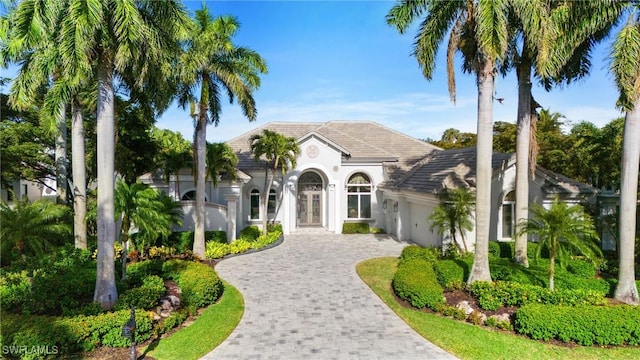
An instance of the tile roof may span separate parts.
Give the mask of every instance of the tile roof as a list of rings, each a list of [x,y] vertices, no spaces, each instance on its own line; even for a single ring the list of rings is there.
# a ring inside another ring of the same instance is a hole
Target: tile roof
[[[426,193],[435,193],[439,191],[444,187],[456,188],[457,187],[466,187],[471,188],[475,187],[476,165],[476,147],[469,148],[437,151],[432,153],[423,159],[401,178],[396,181],[390,181],[380,185],[384,188],[409,190],[410,191]],[[512,154],[493,153],[492,166],[494,170],[500,168],[504,162],[511,158]]]
[[[313,131],[349,151],[349,160],[354,161],[361,159],[378,159],[382,161],[390,161],[387,165],[388,170],[394,174],[403,173],[416,163],[433,151],[440,148],[396,131],[374,122],[366,121],[331,121],[324,123],[273,122],[264,125],[226,142],[238,155],[239,160],[238,168],[245,170],[263,168],[261,164],[255,161],[251,155],[249,140],[252,135],[261,133],[264,128],[299,139]]]

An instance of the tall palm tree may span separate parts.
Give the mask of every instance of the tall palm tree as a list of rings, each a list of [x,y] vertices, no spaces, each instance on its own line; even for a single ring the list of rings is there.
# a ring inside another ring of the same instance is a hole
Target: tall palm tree
[[[602,41],[617,18],[617,13],[621,7],[620,3],[561,1],[513,0],[513,30],[508,60],[502,71],[514,66],[518,81],[518,104],[516,152],[515,215],[517,227],[519,219],[528,219],[529,189],[529,174],[535,176],[536,159],[538,150],[535,129],[539,104],[533,99],[531,78],[533,74],[543,82],[547,90],[555,83],[568,83],[587,75],[591,64],[589,60],[591,51],[598,42]],[[527,250],[527,238],[516,230],[514,261],[528,267]]]
[[[145,184],[139,183],[128,184],[122,180],[117,182],[114,194],[116,216],[122,220],[120,239],[124,246],[124,254],[122,258],[122,276],[124,280],[126,273],[126,260],[131,230],[136,229],[137,233],[136,240],[140,242],[136,247],[144,253],[145,242],[155,241],[159,236],[170,236],[174,223],[181,224],[181,208],[176,201],[164,199],[165,195]]]
[[[445,188],[439,195],[440,199],[440,203],[429,217],[431,231],[437,227],[438,234],[442,236],[447,233],[451,234],[454,244],[460,253],[465,253],[469,252],[465,237],[465,232],[473,229],[472,215],[474,203],[474,194],[466,188],[459,188],[451,189]],[[457,234],[460,234],[462,245],[457,240]]]
[[[554,291],[554,283],[555,261],[557,257],[562,262],[572,250],[576,250],[582,254],[591,258],[600,251],[593,240],[599,238],[592,220],[579,205],[569,205],[556,198],[548,210],[538,204],[534,204],[531,209],[533,218],[521,220],[520,233],[539,236],[539,242],[535,256],[538,258],[543,248],[547,248],[549,252],[549,289]]]
[[[160,150],[155,160],[162,171],[163,175],[163,179],[166,183],[170,183],[171,175],[176,175],[176,191],[178,198],[180,194],[180,170],[186,167],[193,168],[193,147],[191,143],[183,138],[180,133],[165,129],[161,129],[154,127],[152,130],[152,136],[158,144]]]
[[[263,190],[262,203],[262,230],[265,235],[267,232],[267,219],[269,195],[275,176],[276,171],[280,170],[283,176],[290,170],[296,167],[297,159],[300,153],[300,149],[295,138],[286,136],[270,130],[264,129],[262,133],[251,136],[249,140],[252,154],[256,161],[265,161],[265,182]]]
[[[218,187],[219,177],[223,174],[227,174],[231,180],[237,180],[237,172],[236,168],[238,161],[238,157],[229,146],[227,143],[207,143],[206,156],[206,161],[207,175],[211,180],[214,187]]]
[[[61,58],[62,68],[70,72],[78,81],[95,70],[98,81],[97,116],[98,212],[98,250],[96,287],[94,299],[106,309],[111,308],[117,299],[117,290],[115,284],[114,253],[113,246],[115,238],[114,203],[114,93],[113,80],[116,74],[137,73],[136,82],[128,85],[133,87],[142,85],[158,64],[167,64],[172,57],[171,51],[178,51],[178,41],[186,35],[188,19],[184,6],[177,1],[163,1],[125,0],[121,1],[75,0],[42,2],[35,0],[24,0],[14,10],[20,20],[14,28],[21,34],[18,38],[26,38],[32,29],[30,19],[39,11],[46,15],[42,18],[49,22],[59,35],[55,44]],[[132,77],[119,76],[123,81]],[[64,16],[51,16],[61,12]],[[154,59],[154,63],[147,60]]]
[[[206,127],[208,123],[218,124],[221,116],[223,90],[227,93],[232,104],[236,97],[245,116],[251,121],[256,120],[257,112],[252,92],[260,86],[260,75],[267,72],[266,64],[260,55],[248,48],[235,46],[232,41],[239,28],[238,20],[230,16],[223,16],[213,19],[205,5],[195,13],[195,23],[184,53],[180,60],[180,80],[178,102],[184,109],[189,103],[195,126],[194,139],[194,156],[196,183],[196,209],[193,254],[203,259],[205,255],[204,224],[205,210],[205,177]]]
[[[455,103],[455,81],[454,58],[458,51],[463,55],[463,71],[475,73],[478,90],[476,185],[476,246],[473,266],[468,280],[469,284],[478,281],[491,281],[488,254],[491,197],[493,106],[494,82],[497,64],[505,55],[508,43],[508,0],[443,1],[433,0],[418,1],[402,0],[389,11],[386,21],[402,33],[419,17],[426,14],[420,25],[414,46],[413,54],[417,59],[424,76],[430,80],[434,72],[436,55],[439,47],[448,32],[447,55],[447,68],[449,92],[452,99]]]
[[[27,197],[17,201],[12,207],[2,201],[0,204],[0,240],[0,248],[3,259],[3,265],[7,264],[10,254],[15,249],[24,261],[27,256],[39,256],[51,248],[54,241],[70,234],[71,230],[65,220],[68,210],[66,206],[60,205],[47,199],[41,199],[31,203]]]
[[[610,57],[611,61],[611,70],[620,94],[618,103],[626,112],[624,128],[620,196],[619,230],[620,234],[618,251],[620,260],[619,279],[615,292],[615,298],[626,303],[638,305],[639,301],[638,290],[635,281],[634,265],[636,220],[638,193],[638,177],[640,158],[640,7],[637,2],[630,6],[625,24],[616,36]]]

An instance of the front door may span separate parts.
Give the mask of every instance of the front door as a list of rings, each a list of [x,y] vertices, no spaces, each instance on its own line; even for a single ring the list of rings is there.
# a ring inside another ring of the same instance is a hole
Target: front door
[[[298,226],[322,226],[322,191],[304,191],[298,195]]]
[[[298,186],[299,191],[297,201],[297,218],[298,226],[322,226],[323,219],[322,216],[323,203],[322,205],[323,183],[322,179],[316,172],[305,172],[300,178]]]

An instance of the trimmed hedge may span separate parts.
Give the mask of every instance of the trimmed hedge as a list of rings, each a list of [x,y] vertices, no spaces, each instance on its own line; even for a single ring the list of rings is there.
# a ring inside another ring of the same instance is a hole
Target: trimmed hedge
[[[150,309],[157,305],[160,298],[164,295],[166,291],[163,280],[158,276],[154,275],[150,275],[145,277],[141,286],[127,290],[120,295],[115,305],[115,309],[119,310],[122,309],[129,309],[132,307],[139,309]]]
[[[515,250],[514,252],[515,242],[495,241],[489,241],[489,255],[498,258],[503,258],[512,259],[514,256]]]
[[[437,248],[427,248],[421,247],[417,245],[411,245],[404,248],[400,256],[400,263],[413,259],[423,259],[430,262],[434,262],[439,259],[441,254],[441,250]]]
[[[49,350],[56,349],[57,353],[52,355],[62,355],[66,356],[83,351],[89,351],[101,346],[118,347],[125,347],[130,346],[130,341],[121,336],[122,326],[130,317],[130,310],[123,310],[92,316],[58,317],[26,315],[3,314],[1,321],[3,331],[2,346],[17,349],[25,346],[29,349],[47,346]],[[136,342],[144,342],[154,334],[152,314],[144,311],[136,310]],[[16,357],[28,354],[10,354]]]
[[[583,345],[640,345],[640,307],[626,306],[585,306],[575,307],[532,304],[523,306],[515,313],[514,328],[517,333],[529,336],[534,339],[547,341],[551,339],[555,339],[565,342],[573,342]]]
[[[177,260],[169,260],[162,265],[163,272],[166,277],[174,279],[182,292],[182,301],[185,306],[199,308],[214,303],[221,295],[223,291],[223,286],[222,282],[212,268],[205,264],[193,262]]]
[[[394,291],[399,298],[406,300],[413,306],[417,308],[422,308],[427,307],[434,310],[440,305],[444,303],[443,289],[437,281],[436,276],[431,263],[423,259],[412,259],[406,261],[399,265],[398,269],[392,280],[392,286]]]
[[[223,244],[212,242],[206,243],[205,257],[209,259],[218,259],[230,254],[236,254],[243,253],[252,249],[261,249],[277,241],[281,237],[282,233],[277,231],[269,233],[266,235],[260,235],[257,239],[249,240],[245,237],[242,237],[234,241],[230,244],[225,243]]]
[[[194,235],[194,231],[184,231],[182,232],[175,232],[170,235],[166,244],[171,247],[175,247],[178,253],[185,254],[193,249]],[[205,231],[205,242],[213,241],[220,243],[226,243],[227,239],[227,235],[225,231],[219,230],[214,231]]]
[[[355,223],[345,222],[344,224],[343,222],[342,234],[369,234],[370,232],[370,225],[367,223]]]
[[[606,303],[604,295],[596,291],[580,289],[572,290],[558,290],[554,291],[534,285],[522,284],[514,282],[497,281],[493,283],[485,282],[474,282],[470,288],[471,293],[477,298],[479,305],[482,309],[492,311],[505,306],[522,306],[527,304],[536,303],[573,306],[584,305],[602,305]]]
[[[261,233],[260,229],[256,226],[248,226],[246,227],[240,231],[239,236],[240,238],[244,238],[250,241],[256,240],[261,234]]]
[[[438,281],[445,289],[461,289],[464,287],[465,281],[469,274],[470,270],[470,266],[461,260],[454,260],[447,259],[433,262],[433,268],[437,276]]]

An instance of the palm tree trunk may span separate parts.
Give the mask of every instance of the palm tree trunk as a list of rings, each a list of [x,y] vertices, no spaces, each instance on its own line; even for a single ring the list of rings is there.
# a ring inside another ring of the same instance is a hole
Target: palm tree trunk
[[[518,110],[516,152],[516,178],[515,191],[516,195],[515,212],[515,251],[514,258],[515,262],[528,268],[527,247],[527,235],[520,232],[520,225],[522,221],[528,219],[529,181],[529,163],[528,165],[530,146],[531,124],[531,62],[528,56],[529,52],[525,44],[523,51],[523,56],[517,69],[518,81]]]
[[[82,110],[80,106],[73,101],[71,105],[72,113],[72,165],[73,177],[74,225],[75,248],[86,249],[87,247],[86,208],[86,174],[85,151],[85,137]]]
[[[115,236],[114,203],[114,171],[115,141],[113,73],[111,61],[102,54],[98,66],[98,88],[97,125],[97,176],[98,180],[97,199],[97,223],[98,245],[96,286],[94,296],[94,301],[100,303],[103,309],[111,309],[116,301],[118,296],[115,281],[114,246]]]
[[[477,75],[478,97],[477,144],[476,175],[476,238],[474,262],[468,281],[469,285],[477,281],[491,281],[488,256],[488,244],[490,220],[491,200],[492,151],[493,111],[494,71],[493,63],[485,62],[482,70]]]
[[[268,210],[268,205],[270,190],[274,177],[273,170],[269,170],[267,163],[267,170],[265,174],[265,184],[263,194],[263,199],[262,206],[263,210],[262,225],[262,230],[263,234],[267,234]]]
[[[636,219],[638,192],[638,177],[640,157],[640,98],[635,102],[633,110],[626,112],[624,132],[622,161],[620,199],[619,230],[620,235],[618,252],[620,261],[619,270],[619,279],[614,298],[618,300],[630,304],[638,305],[639,297],[635,280],[634,267]]]
[[[55,153],[56,175],[56,182],[57,186],[56,193],[58,202],[65,204],[67,203],[67,175],[68,171],[67,146],[66,106],[66,103],[60,105],[57,125],[58,125],[55,141]]]
[[[129,239],[130,221],[129,217],[125,215],[122,220],[121,235],[121,239],[123,246],[123,253],[121,258],[121,262],[122,266],[121,271],[122,272],[121,279],[124,280],[126,279],[126,264],[128,252]]]
[[[195,157],[196,167],[196,191],[195,222],[193,254],[203,259],[205,258],[205,231],[204,227],[205,215],[205,171],[206,131],[206,109],[201,102],[198,106],[200,106],[197,126],[196,127],[195,141],[196,151]]]
[[[549,277],[549,289],[552,291],[554,291],[554,282],[555,262],[555,253],[551,253],[553,254],[550,254],[550,258]]]

